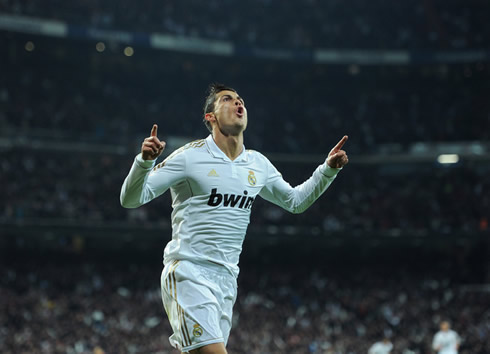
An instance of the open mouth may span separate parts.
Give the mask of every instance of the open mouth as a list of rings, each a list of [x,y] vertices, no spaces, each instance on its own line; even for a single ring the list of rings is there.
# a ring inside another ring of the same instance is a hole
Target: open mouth
[[[244,112],[245,112],[243,107],[241,106],[240,106],[236,109],[236,113],[239,117],[243,117],[244,116]]]

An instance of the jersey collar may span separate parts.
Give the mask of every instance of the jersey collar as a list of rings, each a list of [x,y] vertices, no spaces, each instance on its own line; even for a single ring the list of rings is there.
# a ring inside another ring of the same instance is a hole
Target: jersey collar
[[[226,161],[231,162],[235,162],[244,161],[246,158],[246,152],[245,145],[243,145],[243,148],[241,154],[233,161],[218,147],[213,138],[211,134],[204,140],[206,140],[209,152],[210,152],[213,157],[220,158]]]

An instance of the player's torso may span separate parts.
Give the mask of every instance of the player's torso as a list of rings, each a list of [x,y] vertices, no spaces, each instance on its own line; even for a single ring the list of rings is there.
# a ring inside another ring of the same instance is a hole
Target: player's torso
[[[254,200],[266,182],[267,174],[267,167],[257,153],[247,151],[242,158],[232,161],[213,156],[208,150],[202,140],[204,145],[189,149],[182,153],[186,153],[186,181],[182,182],[178,187],[173,189],[171,193],[175,194],[174,203],[191,202],[187,199],[199,200],[203,211],[211,209],[231,209],[249,214]],[[179,187],[190,189],[185,195],[179,196]]]
[[[166,246],[165,255],[166,261],[174,259],[210,260],[216,263],[226,265],[236,276],[238,273],[238,262],[243,242],[250,219],[251,208],[256,197],[266,182],[267,174],[267,166],[264,159],[256,153],[248,153],[242,154],[240,159],[233,161],[214,155],[203,145],[197,143],[195,148],[185,149],[185,179],[176,185],[171,187],[173,211],[172,216],[173,240]]]
[[[389,354],[392,348],[392,345],[381,343],[376,343],[371,349],[370,353],[371,352],[374,354]]]
[[[452,332],[439,332],[439,336],[440,336],[439,340],[441,344],[442,347],[439,353],[444,354],[453,354],[457,352],[456,350],[456,346],[457,342],[456,335]]]
[[[211,207],[218,207],[218,206],[248,210],[250,209],[255,198],[260,191],[264,184],[263,173],[255,163],[250,161],[236,162],[229,162],[214,158],[206,161],[193,161],[192,166],[189,170],[189,176],[188,180],[192,189],[196,195],[210,196],[206,204]]]

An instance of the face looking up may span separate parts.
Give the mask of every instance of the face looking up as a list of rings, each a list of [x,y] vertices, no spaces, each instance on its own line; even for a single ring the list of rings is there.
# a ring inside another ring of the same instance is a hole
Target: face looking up
[[[233,136],[237,136],[245,131],[248,121],[247,111],[245,107],[243,99],[235,92],[227,90],[216,93],[215,107],[214,112],[206,114],[206,119],[212,122],[214,121],[221,132],[226,136],[230,135]]]

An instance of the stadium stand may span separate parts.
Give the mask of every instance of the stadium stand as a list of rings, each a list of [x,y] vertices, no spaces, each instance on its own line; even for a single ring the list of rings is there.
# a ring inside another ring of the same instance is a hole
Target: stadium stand
[[[489,323],[488,292],[478,291],[455,280],[453,269],[431,262],[406,265],[364,265],[362,269],[344,263],[335,265],[264,264],[259,258],[243,267],[239,285],[240,290],[234,313],[234,323],[228,348],[230,353],[365,353],[373,342],[384,336],[391,337],[396,353],[430,353],[431,341],[441,319],[449,319],[462,337],[461,354],[484,354],[490,351],[488,339]],[[163,312],[158,285],[160,269],[157,264],[152,265],[108,257],[103,261],[80,262],[76,261],[54,262],[38,256],[33,258],[3,263],[0,269],[0,290],[2,297],[0,304],[0,349],[2,353],[34,352],[40,353],[174,353],[168,343],[170,328]]]
[[[0,124],[5,135],[21,130],[23,135],[53,139],[70,138],[78,141],[101,142],[116,136],[118,143],[128,145],[147,135],[147,130],[156,122],[160,124],[162,134],[200,138],[208,134],[201,121],[205,89],[210,82],[219,81],[234,85],[245,99],[251,120],[246,135],[246,147],[266,152],[297,153],[323,153],[344,134],[350,135],[349,150],[352,154],[374,153],[387,144],[395,144],[401,151],[416,142],[476,141],[489,139],[490,123],[488,119],[490,87],[490,66],[484,63],[469,65],[429,65],[421,69],[417,67],[359,67],[353,72],[351,66],[332,66],[238,59],[219,59],[208,56],[194,56],[145,50],[130,58],[123,57],[119,51],[98,54],[93,46],[84,42],[72,42],[37,39],[37,49],[28,53],[24,48],[24,36],[11,34],[2,40],[8,54],[0,59],[3,66],[9,67],[0,86]],[[283,95],[282,87],[288,87],[290,94]]]
[[[5,0],[0,5],[0,11],[4,13],[33,16],[66,21],[71,23],[137,31],[158,32],[196,37],[227,40],[247,45],[255,45],[267,48],[281,47],[292,48],[364,48],[377,49],[436,48],[449,49],[484,48],[490,37],[487,24],[488,10],[484,2],[475,0],[465,2],[436,0],[432,1],[413,0],[401,2],[372,1],[367,4],[361,0],[350,1],[348,7],[341,1],[322,1],[316,0],[284,2],[280,0],[255,0],[237,4],[229,2],[188,0],[159,2],[154,0],[146,0],[141,2],[121,1],[100,1],[96,0],[74,3],[55,1],[35,1]]]
[[[252,227],[274,226],[293,227],[290,232],[298,234],[315,232],[323,234],[339,233],[364,234],[375,232],[389,234],[441,234],[487,232],[488,228],[488,211],[490,207],[490,172],[488,164],[468,163],[453,167],[434,167],[435,163],[417,164],[362,166],[351,165],[348,170],[342,172],[332,186],[321,199],[303,214],[293,215],[258,198],[252,211]],[[114,223],[168,225],[171,211],[171,202],[169,193],[145,206],[134,210],[121,208],[119,201],[120,188],[130,166],[134,155],[122,157],[112,154],[92,154],[53,152],[32,151],[20,161],[13,150],[0,153],[0,184],[8,187],[0,191],[0,199],[5,201],[0,213],[0,222],[29,222],[50,221]],[[294,185],[302,182],[316,168],[316,164],[305,164],[277,163],[277,167],[288,181]]]

